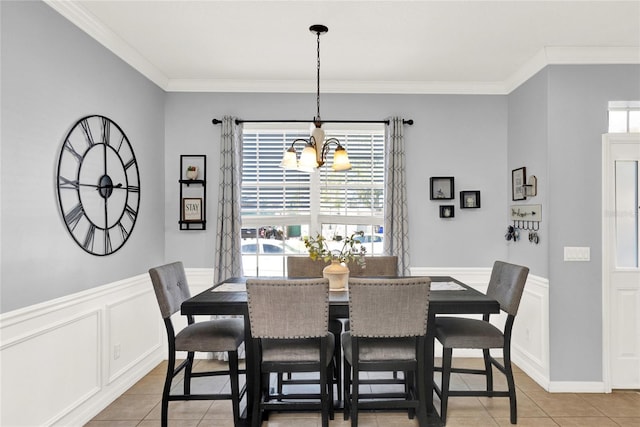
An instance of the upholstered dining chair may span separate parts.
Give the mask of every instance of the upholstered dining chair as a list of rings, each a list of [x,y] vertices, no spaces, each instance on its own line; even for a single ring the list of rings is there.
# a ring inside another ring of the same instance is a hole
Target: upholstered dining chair
[[[424,373],[425,361],[425,341],[427,326],[430,286],[430,280],[427,276],[406,278],[372,279],[358,278],[350,279],[349,288],[349,316],[351,329],[342,334],[342,341],[344,357],[344,419],[351,417],[351,427],[356,427],[358,423],[358,413],[360,409],[407,409],[410,417],[417,411],[420,426],[426,425],[426,385]],[[400,393],[362,393],[359,388],[362,383],[362,373],[367,371],[404,372],[405,390]]]
[[[161,426],[166,427],[168,423],[168,401],[187,400],[231,400],[234,421],[234,425],[238,425],[240,413],[239,406],[246,389],[239,387],[239,373],[246,373],[238,368],[238,349],[244,338],[244,321],[240,319],[219,319],[199,322],[195,322],[192,315],[187,316],[187,326],[177,333],[172,323],[172,315],[180,309],[182,302],[191,297],[183,265],[180,261],[149,269],[149,273],[166,329],[168,342],[168,360],[166,376],[162,395],[161,412]],[[191,394],[191,379],[196,377],[219,376],[227,374],[230,378],[231,393]],[[195,352],[227,352],[230,369],[221,371],[195,372],[192,371]],[[184,386],[182,395],[170,394],[173,378],[184,369]],[[187,358],[176,367],[176,351],[187,351]]]
[[[350,277],[359,277],[363,276],[378,277],[396,277],[398,260],[397,256],[364,256],[365,263],[364,267],[356,262],[351,262],[347,264],[350,271]],[[313,260],[307,256],[289,256],[287,259],[287,276],[290,278],[310,278],[323,276],[323,270],[330,262],[319,260]],[[343,323],[338,319],[331,319],[329,325],[329,329],[334,335],[336,340],[334,354],[334,364],[335,368],[334,377],[334,381],[336,385],[338,400],[342,400],[342,389],[341,370],[342,358],[340,337],[343,330]],[[297,379],[285,378],[282,375],[279,379],[279,387],[281,388],[283,384],[300,383],[305,383],[310,381]]]
[[[252,337],[252,346],[256,359],[255,372],[260,372],[256,379],[260,386],[254,388],[252,415],[253,427],[259,427],[266,410],[322,410],[322,427],[328,427],[329,418],[333,418],[333,354],[335,342],[333,334],[328,330],[329,310],[329,279],[246,279],[249,317]],[[271,373],[280,374],[284,372],[319,372],[319,393],[272,393],[270,386]]]
[[[435,367],[434,370],[442,372],[441,388],[434,380],[434,388],[441,401],[440,419],[445,423],[449,396],[473,396],[510,397],[510,422],[516,425],[517,419],[516,392],[511,363],[510,350],[512,328],[529,271],[527,267],[521,266],[500,261],[495,261],[486,294],[499,302],[502,311],[507,312],[507,318],[502,331],[489,322],[489,315],[484,315],[482,320],[476,319],[445,317],[436,317],[435,336],[443,346],[442,367]],[[452,352],[453,348],[482,349],[483,353],[485,369],[452,368]],[[450,376],[452,372],[471,374],[480,374],[486,376],[486,390],[450,390]],[[493,386],[493,370],[493,365],[506,376],[508,391],[494,391]],[[490,355],[491,348],[501,348],[503,352],[503,360],[502,364]]]

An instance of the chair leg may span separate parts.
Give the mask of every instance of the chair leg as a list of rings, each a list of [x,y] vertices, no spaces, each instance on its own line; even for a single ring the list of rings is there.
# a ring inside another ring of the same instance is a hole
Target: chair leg
[[[440,416],[442,420],[443,424],[446,424],[446,417],[450,384],[451,367],[452,359],[452,348],[443,348],[442,373],[441,396],[441,407]]]
[[[506,346],[503,350],[503,357],[505,373],[507,379],[509,395],[510,405],[510,420],[511,424],[517,424],[517,411],[516,392],[515,385],[512,368],[510,354],[510,346]]]
[[[483,349],[483,355],[485,367],[486,387],[486,391],[489,392],[493,391],[493,372],[492,365],[490,357],[490,349]],[[488,396],[491,397],[493,396]]]
[[[351,367],[348,361],[345,359],[343,362],[343,403],[344,401],[343,410],[343,419],[348,421],[349,417],[351,398],[350,390],[351,384]]]
[[[169,348],[169,355],[167,365],[167,371],[163,390],[161,408],[161,427],[168,427],[168,400],[175,368],[175,351]]]
[[[359,388],[359,379],[360,373],[358,367],[358,362],[354,357],[354,362],[352,366],[352,373],[351,396],[350,414],[351,418],[351,427],[357,427],[358,423],[358,410]]]
[[[332,382],[328,378],[333,375],[333,367],[330,362],[328,369],[320,368],[320,385],[321,413],[322,427],[329,427],[329,407],[333,405],[333,402],[329,402],[329,394],[328,390],[329,386],[332,386]],[[321,361],[323,360],[321,357]]]
[[[239,425],[240,413],[240,393],[238,368],[238,355],[237,351],[228,351],[229,367],[229,371],[231,391],[232,401],[232,409],[233,413],[234,425]]]
[[[190,392],[191,380],[191,375],[193,366],[194,358],[194,352],[187,352],[187,363],[185,367],[183,386],[184,384],[184,394],[189,396]]]

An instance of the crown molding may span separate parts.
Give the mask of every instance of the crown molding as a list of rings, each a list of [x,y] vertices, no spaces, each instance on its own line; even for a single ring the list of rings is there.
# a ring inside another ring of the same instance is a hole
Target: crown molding
[[[136,50],[120,37],[100,22],[92,15],[74,1],[46,0],[42,0],[48,5],[121,59],[154,83],[165,91],[170,79]]]
[[[380,94],[470,94],[503,95],[510,93],[549,64],[640,64],[640,46],[622,47],[547,47],[542,49],[504,81],[485,82],[441,81],[341,81],[323,80],[323,93]],[[257,80],[171,79],[115,33],[103,25],[75,1],[42,0],[47,4],[166,92],[234,92],[257,93],[315,93],[315,82],[310,80]]]

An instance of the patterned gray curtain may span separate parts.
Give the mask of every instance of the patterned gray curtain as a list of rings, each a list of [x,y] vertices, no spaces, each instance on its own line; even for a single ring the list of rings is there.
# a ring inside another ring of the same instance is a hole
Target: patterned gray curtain
[[[220,156],[220,166],[216,245],[214,268],[214,281],[218,283],[230,277],[238,277],[243,275],[240,241],[241,216],[240,205],[241,180],[242,126],[236,124],[236,117],[225,116],[222,121]]]
[[[404,150],[404,139],[403,132],[404,128],[403,119],[398,117],[389,118],[389,123],[386,127],[385,144],[386,179],[385,184],[384,243],[384,254],[398,256],[398,273],[406,276],[410,275],[408,213],[406,187],[405,155]]]

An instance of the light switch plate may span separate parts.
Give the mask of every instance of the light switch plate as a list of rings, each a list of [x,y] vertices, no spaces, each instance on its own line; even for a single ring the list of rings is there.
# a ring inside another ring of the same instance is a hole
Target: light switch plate
[[[590,247],[564,247],[564,261],[590,261]]]

